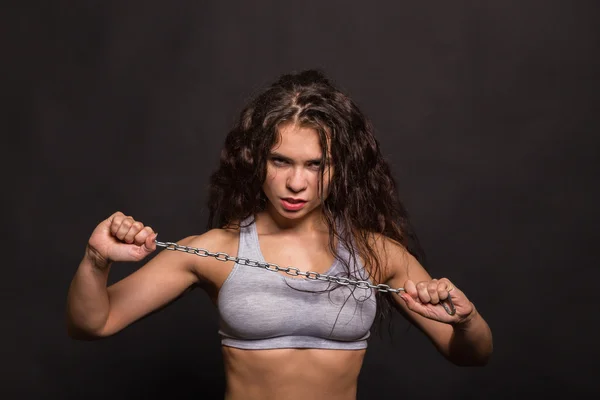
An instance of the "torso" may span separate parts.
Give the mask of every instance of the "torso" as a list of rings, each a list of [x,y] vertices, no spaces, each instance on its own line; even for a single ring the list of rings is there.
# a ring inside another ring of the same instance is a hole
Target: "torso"
[[[222,345],[227,385],[227,399],[316,399],[322,398],[347,400],[356,398],[357,381],[365,353],[365,349],[353,350],[310,349],[290,349],[246,350]],[[257,230],[260,242],[260,250],[267,261],[283,266],[294,266],[303,271],[326,272],[335,260],[327,244],[329,239],[326,231],[302,236],[265,233],[257,223]],[[219,292],[234,266],[233,262],[223,262],[212,260],[209,268],[204,267],[203,272],[205,283],[204,287],[214,304],[218,304]],[[212,251],[221,251],[231,255],[237,254],[239,242],[239,230],[223,230],[218,249],[208,249]],[[274,274],[279,272],[268,272]]]
[[[303,400],[308,399],[323,400],[327,399],[352,400],[356,399],[357,381],[366,350],[354,350],[290,349],[254,350],[243,350],[231,347],[223,346],[222,351],[224,359],[227,384],[227,392],[226,399],[263,400],[276,399]]]

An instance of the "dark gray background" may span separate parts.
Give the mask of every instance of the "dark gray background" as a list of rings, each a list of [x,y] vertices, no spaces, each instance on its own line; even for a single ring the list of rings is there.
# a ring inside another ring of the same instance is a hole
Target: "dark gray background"
[[[67,337],[64,320],[66,291],[94,225],[118,209],[152,225],[166,241],[204,232],[207,212],[204,204],[209,173],[214,169],[225,135],[246,100],[281,73],[320,67],[354,98],[373,122],[384,153],[389,159],[401,193],[428,254],[431,275],[450,277],[468,294],[493,329],[496,353],[486,368],[461,368],[448,364],[416,329],[397,319],[393,339],[373,337],[360,378],[359,398],[493,399],[524,398],[533,394],[578,396],[598,394],[598,334],[591,325],[598,320],[596,230],[598,221],[599,31],[600,4],[596,1],[428,1],[398,2],[320,1],[289,2],[272,0],[248,2],[150,1],[21,2],[3,9],[2,91],[5,97],[3,138],[5,263],[3,267],[3,372],[0,392],[3,398],[121,399],[142,398],[222,398],[224,380],[217,331],[217,315],[206,296],[198,290],[113,337],[97,342],[76,342]],[[115,265],[111,281],[131,273],[138,265]]]

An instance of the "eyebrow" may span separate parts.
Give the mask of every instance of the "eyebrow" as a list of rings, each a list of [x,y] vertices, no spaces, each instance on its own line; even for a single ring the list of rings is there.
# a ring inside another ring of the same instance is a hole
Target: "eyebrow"
[[[283,155],[275,151],[270,153],[270,157],[274,157],[282,159],[288,162],[292,163],[293,161],[292,159]],[[318,158],[310,159],[305,162],[309,163],[319,163],[323,160],[320,157]]]

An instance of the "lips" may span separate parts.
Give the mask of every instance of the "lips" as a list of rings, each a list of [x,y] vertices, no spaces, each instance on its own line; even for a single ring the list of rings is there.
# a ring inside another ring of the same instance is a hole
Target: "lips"
[[[301,199],[289,198],[284,198],[281,200],[283,200],[292,204],[305,203],[306,201]]]
[[[282,198],[281,201],[283,208],[287,210],[288,211],[297,211],[304,207],[304,206],[307,202],[305,200],[292,198]]]

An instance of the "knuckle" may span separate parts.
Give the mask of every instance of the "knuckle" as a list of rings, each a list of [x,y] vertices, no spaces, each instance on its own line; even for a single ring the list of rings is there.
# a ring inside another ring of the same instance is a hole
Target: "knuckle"
[[[135,221],[132,223],[132,227],[140,230],[143,228],[143,224],[142,223],[138,221]]]
[[[114,220],[111,225],[110,228],[111,232],[116,233],[119,229],[120,225],[121,227],[121,222],[117,220]]]

